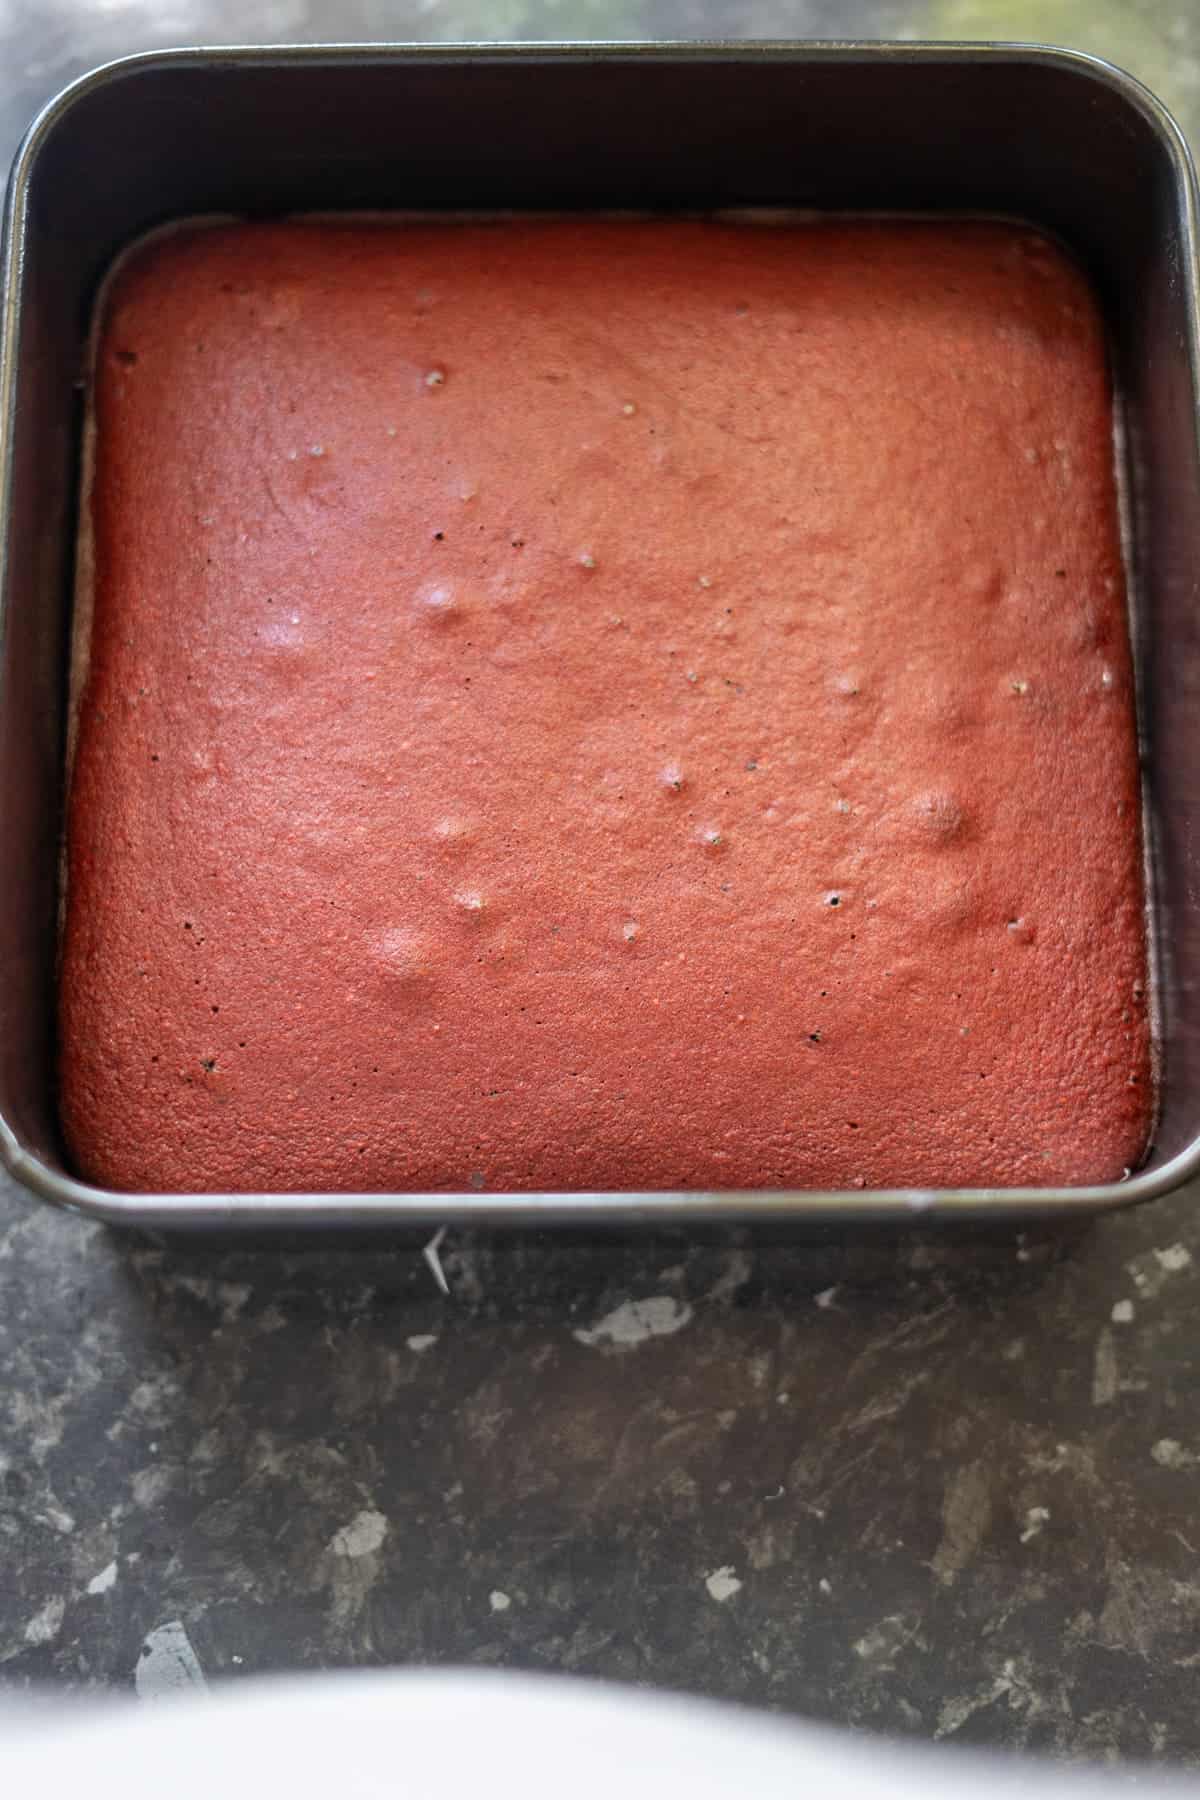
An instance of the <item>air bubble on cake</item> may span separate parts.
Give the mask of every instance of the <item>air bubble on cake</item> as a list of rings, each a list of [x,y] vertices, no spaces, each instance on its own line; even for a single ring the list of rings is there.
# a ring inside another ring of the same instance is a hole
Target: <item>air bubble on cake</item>
[[[454,895],[455,906],[465,918],[477,919],[483,915],[487,905],[486,898],[478,889],[458,890]]]
[[[980,559],[969,563],[962,569],[961,580],[962,590],[969,600],[996,604],[1005,597],[1008,583],[1007,572],[1000,562],[990,559]]]
[[[428,390],[436,390],[445,384],[446,378],[446,371],[440,367],[435,367],[428,370],[424,376],[424,384]]]
[[[595,554],[590,550],[584,550],[579,555],[577,559],[579,566],[588,573],[594,571],[597,566],[597,560]]]
[[[685,776],[681,766],[678,762],[673,761],[665,764],[659,773],[659,784],[670,793],[679,793],[685,785]]]
[[[640,934],[640,926],[636,921],[628,920],[622,926],[621,931],[624,942],[632,944]]]
[[[950,842],[961,834],[964,824],[964,814],[960,804],[953,794],[945,790],[930,790],[917,795],[912,804],[913,814],[923,836],[935,842]]]
[[[299,613],[293,611],[285,617],[277,612],[268,618],[259,631],[259,640],[267,649],[296,657],[304,655],[309,650],[309,639]]]
[[[962,878],[956,863],[943,865],[940,873],[926,872],[918,892],[912,895],[908,903],[911,907],[910,928],[914,934],[936,939],[952,932],[977,931],[981,922],[981,908],[971,880]]]
[[[403,925],[370,931],[366,937],[368,951],[375,964],[391,979],[402,982],[415,982],[427,977],[431,971],[426,948],[418,934]]]
[[[715,853],[721,850],[725,847],[726,840],[723,831],[718,824],[710,822],[699,827],[696,833],[697,840],[707,851]]]
[[[473,833],[470,821],[459,815],[445,815],[437,820],[432,827],[432,835],[441,842],[452,848],[465,845],[471,840]]]
[[[456,615],[459,609],[458,595],[453,585],[445,582],[431,584],[419,590],[415,598],[418,615],[431,624],[444,624],[450,622]]]
[[[1036,932],[1033,922],[1024,916],[1016,916],[1006,920],[1006,931],[1010,939],[1016,943],[1027,945],[1035,942]]]

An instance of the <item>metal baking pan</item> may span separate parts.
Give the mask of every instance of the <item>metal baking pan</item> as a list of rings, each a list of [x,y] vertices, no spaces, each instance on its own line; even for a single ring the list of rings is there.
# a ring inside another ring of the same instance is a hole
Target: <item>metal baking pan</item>
[[[1185,142],[1166,110],[1131,78],[1082,54],[1030,46],[829,44],[782,45],[284,48],[174,51],[120,61],[75,83],[45,109],[26,138],[12,173],[6,218],[0,392],[0,830],[8,861],[0,899],[0,1149],[14,1176],[36,1194],[107,1222],[160,1228],[390,1226],[419,1223],[693,1225],[722,1220],[866,1222],[933,1214],[971,1219],[1081,1215],[1153,1198],[1200,1169],[1200,490],[1197,421],[1196,185]],[[1061,237],[1090,270],[1107,313],[1125,425],[1140,723],[1143,736],[1162,1080],[1160,1121],[1146,1166],[1116,1186],[956,1191],[798,1192],[122,1195],[83,1185],[66,1168],[56,1122],[53,983],[82,373],[90,313],[100,280],[120,250],[153,226],[189,215],[343,210],[698,209],[733,206],[998,214],[1023,219]]]

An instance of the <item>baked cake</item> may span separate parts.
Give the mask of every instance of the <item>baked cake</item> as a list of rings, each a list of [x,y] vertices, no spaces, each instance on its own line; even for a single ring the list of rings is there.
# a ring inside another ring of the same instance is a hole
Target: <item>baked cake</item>
[[[128,254],[108,286],[95,336],[93,468],[83,530],[61,995],[61,1105],[67,1144],[82,1175],[120,1190],[568,1190],[1086,1183],[1116,1179],[1143,1155],[1153,1108],[1138,762],[1104,330],[1089,286],[1063,254],[1029,229],[971,222],[363,221],[184,226]]]

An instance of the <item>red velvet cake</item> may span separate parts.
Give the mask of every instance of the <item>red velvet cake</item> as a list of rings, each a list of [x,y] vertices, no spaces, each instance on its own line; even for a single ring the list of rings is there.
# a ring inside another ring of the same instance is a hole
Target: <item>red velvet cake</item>
[[[83,533],[61,998],[61,1116],[78,1171],[121,1190],[629,1189],[1077,1183],[1115,1179],[1144,1152],[1153,1103],[1134,709],[1103,323],[1084,279],[1055,248],[1026,229],[981,223],[365,222],[187,226],[137,248],[110,283],[98,326],[93,390],[94,463]]]

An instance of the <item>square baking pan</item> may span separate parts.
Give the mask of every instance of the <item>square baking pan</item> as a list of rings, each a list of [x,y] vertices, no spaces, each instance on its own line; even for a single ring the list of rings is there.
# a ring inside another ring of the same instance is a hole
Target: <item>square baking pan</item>
[[[646,46],[340,47],[178,51],[141,56],[103,68],[64,91],[36,120],[13,167],[6,215],[0,393],[0,834],[7,853],[0,898],[0,1150],[15,1177],[39,1196],[111,1223],[160,1228],[378,1227],[420,1223],[690,1225],[724,1220],[862,1222],[938,1215],[971,1218],[1078,1216],[1162,1195],[1200,1168],[1200,460],[1197,441],[1196,189],[1187,147],[1168,113],[1130,77],[1084,55],[1036,46],[828,44]],[[992,215],[1023,220],[1060,238],[1090,271],[1108,319],[1123,428],[1160,1080],[1160,1113],[1145,1166],[1114,1186],[969,1191],[134,1195],[103,1191],[72,1178],[56,1126],[54,996],[68,661],[86,340],[97,287],[119,251],[150,228],[188,216],[344,211],[699,210],[738,207]]]

